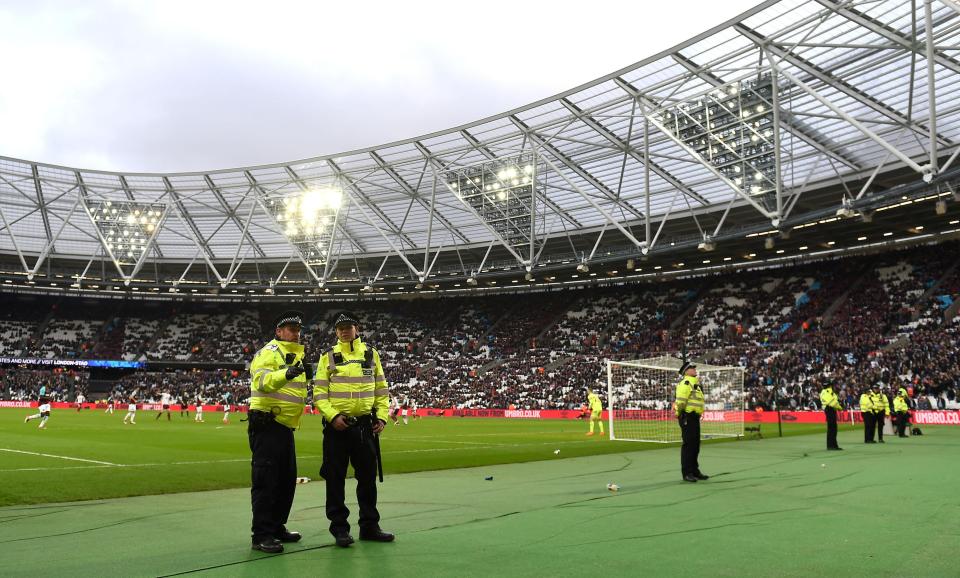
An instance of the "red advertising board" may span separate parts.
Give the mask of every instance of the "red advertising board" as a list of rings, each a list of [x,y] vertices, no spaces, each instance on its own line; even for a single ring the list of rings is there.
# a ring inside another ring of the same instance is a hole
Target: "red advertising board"
[[[490,408],[455,409],[451,408],[419,408],[415,414],[422,416],[453,417],[489,417],[515,419],[576,419],[582,415],[580,410],[517,410]],[[911,412],[911,423],[931,425],[960,425],[960,410],[916,410]],[[615,410],[615,418],[670,421],[676,419],[672,410]],[[825,414],[819,411],[784,411],[779,414],[779,419],[788,423],[825,423]],[[748,411],[742,413],[744,423],[778,423],[778,416],[776,411],[760,412]],[[704,420],[713,422],[738,421],[740,412],[724,411],[705,411]],[[0,401],[0,408],[28,408],[39,406],[36,401]],[[850,422],[852,412],[855,423],[863,422],[859,411],[850,412],[844,411],[839,414],[840,422]],[[161,411],[161,404],[141,403],[137,407],[144,411]],[[50,405],[55,409],[77,408],[75,403],[55,402]],[[82,404],[85,409],[103,409],[107,406],[103,402]],[[203,411],[223,411],[223,405],[203,405]],[[231,411],[247,412],[247,406],[231,405]],[[127,403],[117,402],[116,408],[126,410]],[[180,411],[180,405],[170,405],[170,411]],[[608,411],[603,411],[603,420],[608,419]],[[190,405],[189,410],[194,412],[196,406]]]

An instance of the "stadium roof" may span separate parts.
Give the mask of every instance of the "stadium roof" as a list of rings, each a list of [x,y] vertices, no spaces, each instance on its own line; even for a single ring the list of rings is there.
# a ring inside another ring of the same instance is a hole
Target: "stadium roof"
[[[449,130],[360,150],[278,164],[188,173],[119,173],[79,169],[0,157],[0,248],[8,266],[31,278],[51,272],[51,264],[80,278],[172,285],[202,278],[224,287],[239,282],[270,288],[282,279],[313,286],[339,282],[374,287],[433,278],[485,278],[493,269],[537,273],[614,258],[668,256],[684,247],[712,250],[718,242],[733,242],[823,221],[841,209],[844,215],[866,215],[896,196],[938,201],[953,177],[948,173],[960,149],[960,106],[952,97],[960,87],[960,7],[949,0],[912,4],[901,1],[771,0],[678,46],[553,97]]]

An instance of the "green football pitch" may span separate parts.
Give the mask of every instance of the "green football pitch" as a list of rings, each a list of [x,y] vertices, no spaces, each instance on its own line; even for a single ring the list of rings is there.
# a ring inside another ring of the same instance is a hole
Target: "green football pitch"
[[[0,575],[67,576],[88,573],[105,576],[216,575],[296,575],[577,576],[590,572],[616,576],[658,575],[665,576],[960,576],[948,551],[960,535],[960,507],[952,497],[960,474],[960,428],[926,427],[924,436],[864,446],[861,432],[842,427],[840,440],[845,452],[825,452],[821,426],[784,424],[785,438],[776,438],[776,425],[764,427],[762,440],[707,442],[701,451],[701,467],[713,478],[693,485],[680,482],[678,447],[585,438],[585,423],[575,421],[427,418],[387,430],[382,438],[386,478],[379,491],[384,528],[399,534],[393,544],[359,543],[347,550],[335,548],[326,529],[323,480],[317,480],[321,436],[319,418],[308,415],[297,437],[300,473],[315,480],[299,487],[288,527],[303,532],[304,539],[276,557],[249,550],[249,459],[244,426],[235,414],[228,425],[209,412],[201,424],[174,414],[172,422],[154,420],[155,412],[140,412],[135,426],[121,424],[123,413],[54,411],[46,431],[22,420],[29,410],[0,410]],[[617,493],[606,490],[610,481],[621,486]]]

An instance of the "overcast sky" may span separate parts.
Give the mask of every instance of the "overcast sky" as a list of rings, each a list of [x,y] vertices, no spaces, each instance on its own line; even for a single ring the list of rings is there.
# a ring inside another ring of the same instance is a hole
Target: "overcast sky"
[[[85,168],[128,171],[192,171],[286,161],[371,146],[452,127],[547,97],[648,57],[708,29],[758,4],[760,0],[672,0],[668,2],[605,0],[572,3],[487,0],[480,2],[330,2],[165,0],[161,2],[0,0],[0,54],[4,55],[0,101],[0,155]]]

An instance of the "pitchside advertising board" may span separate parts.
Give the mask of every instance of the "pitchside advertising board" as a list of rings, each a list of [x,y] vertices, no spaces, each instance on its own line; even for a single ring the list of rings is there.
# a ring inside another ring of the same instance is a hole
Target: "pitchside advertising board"
[[[24,365],[45,366],[68,367],[91,367],[114,368],[124,368],[141,369],[146,367],[146,363],[137,361],[113,360],[60,359],[48,358],[30,358],[0,357],[0,365]]]
[[[580,410],[529,410],[420,408],[415,413],[421,416],[450,417],[476,417],[522,419],[576,419],[582,415]],[[919,425],[960,425],[960,410],[917,410],[911,412],[911,423]],[[823,412],[806,411],[802,412],[786,411],[780,412],[779,420],[790,423],[825,423],[825,416]],[[635,413],[628,417],[634,419],[671,421],[677,418],[669,411],[641,410],[623,410],[624,413]],[[778,414],[772,410],[767,412],[743,412],[743,423],[778,423]],[[703,420],[712,422],[739,421],[737,412],[705,411]],[[9,401],[0,400],[0,408],[30,408],[39,406],[37,401]],[[139,409],[147,411],[158,411],[162,409],[161,404],[151,403],[138,404]],[[76,403],[56,402],[51,404],[54,409],[76,408]],[[104,402],[83,404],[84,408],[94,409],[107,407]],[[223,405],[204,405],[204,411],[222,411]],[[841,412],[840,421],[850,421],[849,412]],[[246,411],[246,406],[232,405],[232,411]],[[854,421],[858,422],[862,421],[860,412],[853,412]],[[170,405],[171,411],[179,411],[179,405]],[[603,411],[603,420],[608,419],[608,411]]]

